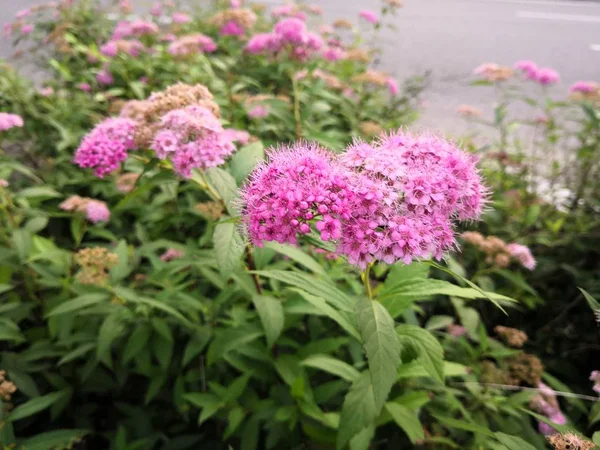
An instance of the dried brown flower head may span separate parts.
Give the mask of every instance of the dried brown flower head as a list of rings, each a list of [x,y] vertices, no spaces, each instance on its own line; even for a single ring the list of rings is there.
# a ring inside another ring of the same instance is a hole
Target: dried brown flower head
[[[256,14],[251,9],[230,9],[221,11],[214,16],[214,17],[209,21],[220,28],[230,22],[234,22],[243,28],[247,30],[252,28],[256,22],[257,18]]]
[[[353,81],[362,83],[366,83],[375,85],[380,86],[385,86],[387,81],[389,77],[385,74],[375,70],[369,69],[364,72],[353,77]]]
[[[218,202],[211,201],[207,202],[204,202],[196,204],[195,208],[198,213],[204,217],[210,220],[215,220],[221,217],[223,213],[223,206]]]
[[[367,137],[372,137],[381,133],[382,129],[382,127],[377,123],[373,121],[364,121],[359,124],[359,128],[362,134],[366,136]]]
[[[564,434],[557,433],[547,437],[548,440],[555,450],[591,450],[596,448],[596,444],[582,437],[576,435],[572,433],[568,433]]]
[[[544,367],[540,359],[534,355],[526,353],[522,353],[518,355],[507,359],[508,368],[511,378],[518,381],[517,386],[524,383],[532,386],[536,386],[540,383],[544,368]]]
[[[462,104],[457,107],[457,112],[461,115],[467,117],[478,117],[482,115],[483,114],[481,110],[475,107],[470,105]]]
[[[0,399],[4,402],[10,402],[12,394],[17,390],[15,384],[7,380],[6,379],[6,373],[4,370],[0,370]]]
[[[527,342],[528,338],[527,334],[520,330],[513,328],[502,326],[496,326],[494,329],[495,332],[505,343],[507,345],[514,348],[522,348],[525,342]]]
[[[334,28],[343,29],[352,29],[353,25],[349,20],[345,19],[339,19],[333,22],[333,26]]]
[[[75,255],[76,262],[81,266],[81,270],[77,275],[77,281],[82,284],[104,286],[109,276],[108,269],[118,263],[118,255],[111,253],[105,248],[101,247],[91,247],[82,249]]]
[[[346,50],[346,59],[352,61],[366,63],[370,62],[371,58],[370,54],[367,50],[359,48],[354,48]]]
[[[137,181],[141,174],[135,173],[127,173],[121,175],[117,178],[116,185],[117,190],[122,193],[128,193],[132,191]]]

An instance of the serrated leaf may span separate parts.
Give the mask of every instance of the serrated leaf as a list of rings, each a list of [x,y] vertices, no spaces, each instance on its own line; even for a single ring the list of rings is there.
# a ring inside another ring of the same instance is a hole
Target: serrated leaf
[[[224,406],[224,402],[219,397],[214,394],[208,393],[190,393],[184,395],[183,398],[197,407],[201,409],[201,412],[198,423],[200,425],[215,414]]]
[[[336,444],[338,450],[343,449],[348,442],[355,436],[374,423],[379,414],[379,409],[376,404],[371,380],[371,376],[367,370],[353,383],[344,400],[340,416],[339,427]]]
[[[416,413],[405,406],[394,402],[387,402],[384,407],[399,427],[402,428],[410,440],[413,444],[418,440],[424,439],[425,436],[423,428],[418,418]]]
[[[17,193],[16,196],[26,198],[56,198],[61,197],[60,193],[48,186],[36,186],[32,187],[29,187],[22,190]]]
[[[451,428],[455,428],[480,434],[490,437],[494,437],[494,433],[490,430],[480,425],[467,421],[463,419],[456,419],[439,415],[433,414],[436,419],[444,425]]]
[[[577,288],[581,291],[589,305],[592,310],[596,313],[600,313],[600,302],[599,302],[585,290],[579,287]]]
[[[442,383],[444,382],[444,370],[443,349],[437,339],[431,333],[424,329],[413,325],[400,325],[395,329],[400,341],[401,346],[410,346],[418,353],[418,360],[425,370],[434,378]]]
[[[29,417],[48,408],[65,396],[69,392],[65,391],[59,391],[44,395],[44,396],[34,398],[18,406],[10,413],[6,419],[8,421],[15,421]]]
[[[356,339],[360,341],[361,338],[358,329],[354,323],[356,321],[352,320],[351,321],[352,315],[344,311],[338,311],[328,304],[324,298],[310,294],[301,289],[292,288],[291,290],[298,292],[303,299],[318,310],[318,312],[328,317],[334,321],[349,334]]]
[[[496,439],[510,450],[536,450],[536,447],[530,444],[521,438],[516,436],[509,435],[501,432],[496,432],[495,435]]]
[[[327,276],[324,269],[317,261],[300,249],[292,246],[275,242],[265,243],[264,247],[272,249],[279,253],[284,255],[297,262],[313,272],[320,275]]]
[[[322,298],[343,311],[354,312],[354,307],[355,301],[338,288],[332,283],[322,278],[304,273],[279,270],[267,270],[263,271],[252,271],[262,277],[272,278],[302,289],[311,294]]]
[[[103,293],[97,293],[93,294],[88,294],[77,297],[71,300],[65,302],[59,305],[48,313],[47,312],[46,317],[50,317],[75,311],[91,306],[97,305],[108,300],[109,296]]]
[[[226,171],[222,169],[214,167],[205,171],[206,175],[210,184],[219,195],[223,201],[230,215],[234,216],[237,215],[234,207],[233,202],[237,196],[237,185],[235,179]]]
[[[343,361],[328,355],[320,354],[316,354],[308,357],[301,361],[301,365],[315,368],[340,377],[350,382],[356,381],[360,376],[360,372],[352,366]]]
[[[119,317],[113,314],[106,317],[99,329],[98,334],[98,338],[96,352],[97,360],[104,362],[107,366],[112,367],[112,360],[111,351],[113,342],[122,334],[125,329],[124,325]]]
[[[66,354],[58,361],[57,366],[61,366],[61,365],[71,361],[80,357],[84,355],[97,347],[95,342],[90,343],[86,343],[79,346],[74,349]]]
[[[60,429],[62,430],[51,431],[39,434],[22,442],[22,447],[28,450],[54,450],[60,448],[68,448],[74,442],[89,433],[89,431],[84,429]]]
[[[239,149],[232,157],[229,164],[230,169],[237,183],[241,185],[242,183],[251,172],[256,165],[258,163],[264,159],[265,154],[262,142],[254,142]]]
[[[255,295],[252,300],[256,308],[265,332],[268,345],[270,348],[278,338],[283,330],[285,317],[282,305],[280,301],[272,297],[259,295]]]
[[[366,298],[362,298],[357,301],[356,309],[357,321],[367,356],[376,406],[380,412],[396,379],[398,366],[400,362],[400,347],[397,335],[394,329],[394,322],[383,305],[376,301]]]
[[[243,240],[238,230],[238,225],[231,223],[220,223],[215,226],[213,238],[215,254],[219,270],[224,278],[229,278],[236,269],[238,268],[245,249]]]

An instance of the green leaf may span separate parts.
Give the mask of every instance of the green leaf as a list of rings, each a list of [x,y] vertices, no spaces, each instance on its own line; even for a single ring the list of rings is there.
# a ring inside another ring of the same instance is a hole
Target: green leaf
[[[245,417],[245,413],[243,408],[239,406],[236,406],[229,411],[228,418],[228,423],[227,427],[224,432],[223,437],[224,440],[228,439],[237,429]]]
[[[232,201],[237,197],[237,185],[235,180],[229,173],[222,169],[214,167],[205,171],[206,175],[210,184],[223,200],[229,214],[233,216],[237,215]]]
[[[215,394],[207,393],[191,393],[183,395],[183,398],[202,410],[198,424],[200,425],[215,414],[226,404]]]
[[[88,294],[80,296],[59,305],[48,313],[47,312],[46,317],[50,317],[75,311],[91,306],[95,306],[99,304],[108,300],[109,296],[103,293],[95,293],[93,294]]]
[[[215,226],[213,238],[214,244],[215,254],[219,270],[224,278],[229,278],[239,265],[245,249],[243,240],[238,230],[238,225],[231,223],[220,223]]]
[[[302,265],[316,274],[327,276],[323,267],[310,256],[298,248],[288,245],[275,242],[265,243],[264,247],[273,249],[277,252],[286,256]]]
[[[84,355],[97,347],[95,342],[89,342],[91,343],[86,343],[79,346],[70,352],[66,354],[58,361],[57,366],[60,366],[64,364],[80,357]]]
[[[444,425],[451,428],[455,428],[480,434],[486,436],[490,437],[494,437],[494,433],[490,430],[484,427],[467,421],[462,419],[456,419],[439,415],[433,414],[436,419]]]
[[[44,229],[47,225],[49,221],[47,217],[35,217],[27,221],[27,222],[24,227],[26,229],[30,232],[33,233],[37,233]]]
[[[68,394],[67,390],[50,393],[43,396],[34,398],[18,406],[10,413],[6,419],[8,421],[15,421],[29,417],[48,408]]]
[[[71,444],[80,439],[85,435],[89,433],[89,431],[84,429],[62,429],[60,430],[52,431],[39,434],[22,442],[22,447],[28,450],[53,450],[61,448],[70,448]]]
[[[509,435],[501,432],[496,432],[495,435],[496,439],[510,450],[536,450],[536,447],[530,444],[521,438],[516,436]]]
[[[411,362],[400,365],[398,372],[398,378],[435,377],[435,371],[433,375],[425,369],[419,361],[413,361]],[[443,372],[445,377],[462,377],[468,375],[468,370],[466,366],[457,363],[445,361],[443,367]]]
[[[357,321],[367,356],[376,406],[380,412],[396,379],[397,373],[397,368],[400,363],[400,347],[397,335],[394,329],[394,321],[383,305],[376,301],[363,297],[358,300],[356,308]]]
[[[265,154],[263,145],[261,141],[252,143],[241,148],[234,154],[230,161],[229,166],[232,173],[235,179],[240,186],[256,165],[256,164],[264,159]]]
[[[352,383],[360,377],[360,372],[352,366],[343,361],[325,354],[314,354],[301,361],[301,365],[319,369],[331,374],[338,376]]]
[[[413,325],[400,325],[396,328],[396,332],[400,340],[401,346],[408,346],[416,351],[420,363],[431,376],[442,383],[444,382],[444,372],[443,349],[437,339],[431,333],[424,329]]]
[[[62,196],[60,193],[50,187],[46,186],[36,186],[32,187],[26,188],[15,194],[19,197],[26,198],[57,198]]]
[[[112,252],[116,254],[118,258],[117,264],[113,267],[110,270],[111,279],[115,282],[121,281],[127,277],[132,271],[133,267],[129,260],[128,256],[128,249],[127,242],[122,239],[112,251]]]
[[[239,398],[243,393],[249,381],[251,374],[246,374],[239,377],[235,380],[227,387],[227,391],[223,399],[224,403],[229,403],[233,402]]]
[[[518,409],[532,416],[538,420],[545,423],[550,426],[558,432],[561,433],[567,433],[575,431],[570,427],[571,426],[558,424],[553,422],[548,418],[542,415],[536,413],[528,409],[524,408],[520,408]]]
[[[300,293],[301,297],[317,309],[321,313],[334,321],[350,335],[359,341],[361,340],[360,333],[354,323],[352,315],[343,311],[338,311],[328,304],[324,298],[312,295],[301,289],[294,289],[296,288],[290,290]]]
[[[597,431],[593,434],[592,439],[593,443],[594,443],[598,446],[600,446],[600,431]]]
[[[117,296],[125,300],[135,303],[140,303],[162,311],[179,320],[180,323],[188,327],[192,327],[191,322],[177,310],[161,301],[156,300],[152,298],[141,296],[135,291],[121,287],[115,287],[114,291]]]
[[[98,360],[104,362],[107,366],[112,367],[112,360],[111,351],[113,342],[124,332],[125,327],[120,318],[117,315],[113,314],[107,316],[100,327],[98,335],[96,354]]]
[[[218,334],[209,347],[207,354],[207,363],[209,366],[221,358],[227,353],[243,345],[259,338],[264,333],[257,331],[253,331],[243,328],[238,329],[227,329]]]
[[[18,325],[11,320],[7,318],[0,317],[0,341],[13,341],[17,343],[23,342],[26,340],[20,330]]]
[[[578,288],[582,293],[587,301],[590,307],[594,312],[598,313],[599,310],[600,312],[600,302],[599,302],[585,290],[579,287]]]
[[[207,345],[211,335],[210,329],[206,327],[201,328],[197,328],[192,335],[188,344],[184,352],[183,359],[183,366],[187,366],[190,362],[190,361],[201,353]]]
[[[367,370],[353,383],[344,400],[341,412],[336,447],[340,450],[355,436],[374,423],[379,414],[379,409],[376,404],[374,395],[373,386],[371,382],[371,376]]]
[[[155,317],[151,319],[152,326],[157,332],[160,335],[169,342],[173,342],[174,340],[171,330],[169,326],[165,320],[159,317]]]
[[[245,424],[241,433],[240,450],[256,450],[258,446],[258,441],[260,432],[259,427],[259,422],[256,416],[252,416]]]
[[[28,258],[31,247],[32,241],[32,237],[30,232],[24,229],[15,229],[12,234],[12,243],[14,247],[21,262],[25,262]]]
[[[351,439],[349,443],[349,450],[368,450],[375,434],[375,425],[371,425],[365,428]]]
[[[270,278],[278,280],[304,290],[310,294],[315,295],[324,299],[339,309],[349,312],[354,312],[354,307],[355,301],[338,288],[332,283],[326,280],[305,273],[280,270],[270,270],[266,271],[252,271],[262,277]]]
[[[268,346],[271,347],[281,334],[284,326],[284,313],[282,305],[280,301],[272,297],[259,295],[255,295],[252,300],[256,308],[266,335]]]
[[[424,431],[416,413],[405,406],[394,402],[385,402],[385,408],[389,414],[390,414],[397,425],[402,428],[410,440],[413,444],[418,440],[424,439]]]

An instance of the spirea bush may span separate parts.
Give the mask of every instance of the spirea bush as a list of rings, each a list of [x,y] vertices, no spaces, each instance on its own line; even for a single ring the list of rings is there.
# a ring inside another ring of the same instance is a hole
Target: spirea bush
[[[0,145],[0,443],[7,448],[143,449],[434,448],[539,449],[572,445],[588,449],[598,409],[586,403],[598,389],[598,372],[586,373],[589,395],[561,398],[569,389],[548,371],[526,332],[488,320],[493,315],[510,318],[521,315],[535,291],[523,278],[544,263],[520,235],[486,233],[506,211],[496,200],[517,177],[488,167],[489,160],[437,135],[409,132],[421,87],[418,79],[400,84],[371,63],[380,51],[367,45],[363,33],[377,34],[401,8],[398,1],[384,0],[379,11],[362,11],[355,21],[322,22],[318,5],[290,4],[267,9],[261,5],[217,2],[202,11],[181,10],[171,2],[158,2],[138,16],[127,0],[108,9],[99,2],[65,0],[21,11],[7,29],[25,60],[39,64],[44,80],[35,85],[4,64],[0,73]],[[501,67],[490,65],[477,71],[496,83],[510,76]],[[593,289],[581,293],[597,315],[600,308]],[[554,74],[544,69],[535,82],[550,84]],[[503,274],[509,283],[495,282]]]

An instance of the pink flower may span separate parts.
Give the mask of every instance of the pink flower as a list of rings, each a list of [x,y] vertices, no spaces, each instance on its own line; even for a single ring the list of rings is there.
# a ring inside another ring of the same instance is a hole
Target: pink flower
[[[86,215],[87,219],[93,223],[104,222],[108,222],[110,218],[110,212],[107,206],[104,202],[96,200],[88,200],[86,207]]]
[[[316,4],[311,4],[307,5],[307,9],[311,14],[318,15],[322,15],[323,13],[323,11],[322,7]]]
[[[376,13],[370,10],[361,10],[359,14],[361,18],[372,24],[377,24],[379,23],[379,19]]]
[[[12,128],[17,127],[23,127],[24,123],[22,117],[18,115],[10,113],[0,112],[0,131],[5,131]]]
[[[136,20],[130,23],[131,34],[136,36],[153,35],[159,33],[159,27],[152,22],[141,20]]]
[[[333,46],[327,46],[322,50],[322,54],[323,58],[329,61],[333,62],[338,60],[343,59],[346,57],[346,53],[342,48]]]
[[[547,85],[554,84],[558,82],[560,78],[559,74],[555,70],[548,68],[540,68],[536,75],[536,81],[543,85]]]
[[[219,32],[220,35],[225,36],[239,36],[244,35],[245,29],[235,21],[229,21],[222,26]]]
[[[127,158],[127,152],[135,148],[134,137],[136,124],[134,120],[123,118],[108,118],[98,125],[89,133],[85,136],[75,154],[74,162],[82,168],[94,168],[94,172],[97,177],[102,178],[107,174],[119,168],[120,164]]]
[[[179,12],[175,12],[174,14],[173,12],[172,19],[173,23],[180,24],[182,24],[189,23],[191,20],[190,16],[184,13]]]
[[[215,51],[217,47],[214,41],[209,37],[199,33],[182,36],[170,43],[167,50],[171,55],[178,56],[185,56],[204,52],[211,53]]]
[[[252,118],[263,118],[268,116],[269,115],[269,111],[267,107],[263,105],[256,105],[249,111],[248,112],[248,116]]]
[[[119,8],[122,13],[127,14],[131,13],[132,9],[132,6],[130,0],[120,0],[119,3]]]
[[[34,25],[32,24],[26,24],[21,27],[21,30],[20,30],[23,35],[27,35],[31,33],[34,29]]]
[[[224,131],[219,121],[211,111],[201,106],[193,105],[185,108],[170,111],[161,118],[161,125],[153,140],[152,147],[159,159],[171,159],[176,172],[185,177],[190,177],[192,169],[215,167],[224,163],[226,158],[235,151],[235,147]]]
[[[279,48],[279,43],[276,36],[271,33],[260,33],[253,36],[249,41],[246,47],[247,51],[252,54],[256,54],[261,53],[267,51],[274,51]]]
[[[305,22],[296,18],[287,18],[282,20],[275,25],[274,31],[277,36],[286,43],[297,44],[303,44],[306,40],[306,35],[307,31]]]
[[[112,40],[107,42],[100,47],[100,53],[108,57],[114,57],[118,54],[118,49],[117,42]]]
[[[278,18],[278,17],[287,16],[291,15],[295,10],[294,5],[288,4],[286,5],[282,5],[275,7],[272,11],[272,16]]]
[[[510,253],[511,257],[517,260],[521,265],[529,270],[534,270],[536,265],[536,261],[528,247],[516,243],[512,243],[507,246],[508,253]]]
[[[598,83],[591,81],[577,81],[568,89],[572,93],[579,93],[588,94],[598,92],[600,88],[600,86]]]
[[[246,50],[250,53],[254,54],[267,52],[274,53],[285,51],[294,58],[300,60],[304,60],[311,56],[323,46],[323,40],[319,35],[307,31],[306,25],[301,19],[291,17],[283,19],[275,25],[273,32],[257,34],[251,38],[247,45]]]
[[[537,77],[538,72],[538,68],[537,64],[532,61],[528,60],[521,60],[516,63],[514,67],[522,71],[528,79],[535,80]]]
[[[594,382],[594,384],[592,389],[596,392],[600,394],[600,371],[596,370],[591,372],[589,380]]]
[[[162,8],[160,4],[161,3],[156,2],[158,3],[154,3],[150,11],[150,14],[155,17],[160,17],[162,14]]]
[[[455,324],[449,324],[446,329],[448,333],[449,334],[454,337],[459,337],[463,336],[468,333],[467,332],[466,328],[463,326]]]
[[[0,187],[5,188],[7,188],[9,186],[9,182],[8,181],[4,179],[0,179]]]
[[[248,185],[243,189],[242,196],[244,205],[242,213],[243,220],[250,238],[255,245],[262,246],[263,241],[272,241],[295,244],[299,235],[310,233],[312,222],[316,222],[315,227],[319,231],[323,240],[336,239],[340,237],[342,224],[340,219],[350,217],[349,200],[351,193],[347,181],[347,172],[334,161],[334,156],[315,144],[301,143],[291,147],[283,147],[269,151],[269,163],[261,162],[254,171]]]
[[[239,0],[230,0],[230,5],[232,9],[235,9],[240,8],[241,5],[241,1]]]
[[[84,92],[90,92],[91,90],[91,86],[87,83],[80,83],[76,85],[77,88]]]
[[[399,89],[397,81],[393,78],[390,77],[386,79],[386,84],[389,90],[390,94],[394,96],[398,94],[399,93]]]
[[[25,9],[18,11],[15,16],[18,19],[22,19],[30,15],[31,13],[31,9]]]
[[[349,262],[363,268],[375,259],[390,264],[400,260],[407,264],[414,259],[434,257],[440,259],[446,251],[455,246],[454,221],[476,219],[480,216],[486,197],[486,190],[475,166],[476,159],[447,141],[432,135],[413,136],[407,133],[398,132],[390,135],[381,135],[374,145],[358,142],[350,146],[340,158],[342,164],[357,174],[353,186],[354,199],[351,219],[343,221],[343,233],[338,245],[337,253],[347,256]]]
[[[168,248],[160,257],[160,259],[164,262],[168,262],[173,260],[178,259],[184,256],[184,252],[180,250],[178,250],[174,248]]]
[[[106,69],[101,69],[96,76],[96,78],[97,82],[102,85],[109,85],[113,83],[114,79],[111,73]]]
[[[242,145],[247,145],[250,139],[250,135],[247,131],[243,130],[231,129],[225,129],[223,132],[223,138],[232,142],[238,142]]]
[[[328,35],[333,33],[334,31],[333,27],[329,25],[325,24],[323,24],[319,26],[319,32],[323,35]]]
[[[54,89],[51,87],[44,87],[39,90],[39,94],[44,97],[48,97],[54,94]]]
[[[565,425],[567,422],[567,420],[563,413],[559,410],[552,415],[548,417],[553,424],[561,425]],[[539,421],[538,428],[541,434],[546,435],[551,435],[557,432],[553,427],[544,422]]]

